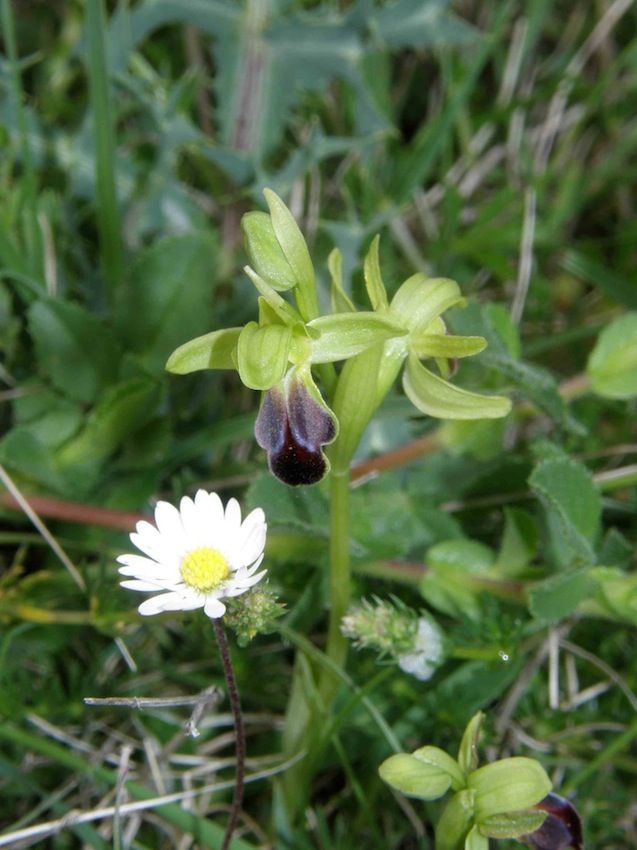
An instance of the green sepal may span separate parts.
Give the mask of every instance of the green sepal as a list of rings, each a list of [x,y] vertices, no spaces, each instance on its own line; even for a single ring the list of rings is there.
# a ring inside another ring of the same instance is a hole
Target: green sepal
[[[478,711],[471,719],[465,728],[459,749],[458,756],[458,763],[464,776],[466,776],[477,768],[479,762],[478,751],[478,746],[480,738],[481,728],[484,718],[484,712]]]
[[[458,284],[450,279],[438,278],[430,279],[421,273],[417,273],[406,280],[400,287],[392,299],[390,313],[410,330],[425,330],[429,324],[446,310],[455,305],[463,305],[465,301],[461,294]]]
[[[372,312],[358,312],[354,313],[339,313],[320,317],[308,323],[307,327],[313,340],[312,345],[312,363],[327,363],[351,358],[373,345],[384,342],[393,337],[406,335],[406,331],[387,318]]]
[[[289,326],[280,324],[269,324],[261,327],[255,322],[250,322],[243,327],[239,337],[237,349],[237,366],[241,380],[248,388],[266,391],[282,380],[287,368],[292,331]]]
[[[405,753],[401,753],[390,756],[379,767],[379,774],[382,779],[393,788],[408,796],[426,800],[433,800],[443,796],[451,786],[452,779],[447,771],[433,764],[424,762],[412,755]]]
[[[539,802],[548,794],[552,787],[551,781],[538,761],[523,757],[513,757],[494,762],[474,771],[468,776],[467,783],[468,787],[475,791],[475,809],[477,818],[480,822],[495,815],[530,808]]]
[[[284,323],[291,324],[301,321],[301,318],[291,305],[281,297],[275,289],[268,283],[253,269],[249,266],[245,266],[244,271],[250,278],[255,287],[268,304]]]
[[[175,349],[168,359],[165,367],[167,371],[177,374],[187,374],[191,372],[206,369],[235,369],[235,364],[233,355],[236,350],[239,337],[242,331],[242,327],[234,327],[219,330],[194,338]]]
[[[330,292],[331,308],[333,313],[357,312],[352,301],[343,288],[342,279],[342,255],[339,249],[335,248],[330,253],[327,260],[327,264],[331,279],[331,288]]]
[[[443,811],[436,827],[436,838],[435,842],[436,850],[458,850],[462,844],[473,821],[474,809],[474,792],[470,790],[463,790],[456,793],[448,802]]]
[[[462,789],[465,785],[465,778],[459,766],[457,761],[450,756],[444,751],[438,747],[427,745],[416,750],[411,754],[417,759],[422,762],[436,767],[446,772],[451,777],[451,788],[455,791]]]
[[[380,236],[376,235],[372,241],[369,249],[364,261],[364,277],[367,293],[373,310],[384,310],[388,309],[388,298],[381,274],[379,256],[379,246]]]
[[[264,189],[264,195],[269,208],[274,233],[296,280],[296,285],[294,293],[299,311],[306,322],[319,315],[314,268],[311,259],[305,240],[292,214],[278,195],[269,189]]]
[[[480,821],[479,830],[486,837],[497,839],[517,838],[519,836],[529,834],[540,828],[547,816],[547,812],[540,810],[526,810],[516,812],[504,813],[491,816]]]
[[[424,333],[420,334],[416,331],[410,335],[410,349],[418,358],[423,359],[427,357],[444,358],[461,358],[478,354],[486,348],[486,340],[480,336],[470,337]]]
[[[246,248],[252,265],[260,276],[278,291],[285,291],[294,287],[297,282],[295,275],[278,241],[269,215],[262,212],[249,212],[242,217],[241,226],[244,233]]]
[[[403,385],[406,394],[415,407],[425,414],[442,419],[466,419],[499,418],[508,414],[511,408],[510,400],[501,396],[484,396],[456,387],[435,375],[425,368],[415,355],[410,355],[403,376]]]
[[[469,832],[466,837],[464,845],[464,850],[489,850],[489,843],[488,838],[481,834],[476,825],[474,825]]]

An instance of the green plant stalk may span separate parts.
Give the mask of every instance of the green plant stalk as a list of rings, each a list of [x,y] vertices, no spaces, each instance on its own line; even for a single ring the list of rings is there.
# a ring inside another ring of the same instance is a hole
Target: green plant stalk
[[[116,291],[123,280],[124,264],[121,221],[116,191],[115,146],[114,129],[104,39],[105,20],[103,0],[86,0],[87,54],[90,100],[93,120],[95,147],[95,169],[97,214],[100,242],[100,254],[109,305],[113,305]]]
[[[332,469],[330,481],[330,566],[329,583],[330,615],[326,651],[326,655],[335,664],[343,668],[346,658],[348,644],[340,629],[341,621],[347,610],[351,593],[351,566],[349,532],[350,516],[349,469]],[[326,704],[330,704],[330,697],[336,684],[334,677],[328,672],[324,670],[321,683],[321,693]]]

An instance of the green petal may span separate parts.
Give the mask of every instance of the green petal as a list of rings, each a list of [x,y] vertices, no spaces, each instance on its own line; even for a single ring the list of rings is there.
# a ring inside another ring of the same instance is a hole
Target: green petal
[[[454,791],[460,790],[464,786],[465,782],[463,774],[459,766],[458,762],[438,747],[427,745],[416,750],[411,754],[417,759],[427,764],[432,765],[446,772],[451,777],[451,786]]]
[[[333,313],[356,312],[356,309],[352,301],[344,290],[342,282],[342,254],[339,249],[335,248],[329,253],[327,263],[331,278],[331,307]]]
[[[276,237],[271,218],[268,214],[261,212],[249,212],[242,217],[241,226],[244,233],[246,248],[252,265],[257,271],[259,275],[278,291],[284,291],[293,288],[297,282],[295,275]]]
[[[261,327],[255,322],[249,322],[242,330],[239,338],[237,350],[237,364],[242,383],[252,389],[267,390],[281,381],[287,368],[292,330],[289,326],[272,324]]]
[[[469,788],[475,791],[475,811],[479,821],[504,813],[514,812],[531,807],[538,803],[551,791],[552,783],[539,762],[525,757],[513,757],[494,762],[472,772],[469,776],[467,782]]]
[[[486,346],[486,340],[482,337],[451,336],[436,334],[419,334],[415,331],[410,338],[410,347],[415,355],[421,360],[427,357],[444,358],[460,358],[474,355],[484,350]]]
[[[392,755],[379,766],[379,773],[382,779],[393,788],[406,795],[425,800],[434,800],[444,795],[451,785],[451,777],[448,772],[432,764],[424,763],[414,756],[406,753]]]
[[[380,236],[376,235],[373,240],[364,261],[364,275],[365,283],[369,299],[374,310],[384,310],[388,308],[388,300],[386,290],[381,275],[379,257],[379,246]]]
[[[238,327],[218,330],[195,338],[177,348],[170,356],[165,367],[167,371],[178,374],[185,374],[195,371],[206,369],[234,369],[235,365],[233,357],[242,328]]]
[[[282,298],[274,288],[268,283],[255,271],[250,266],[245,266],[244,271],[250,278],[255,287],[272,309],[279,317],[286,324],[296,323],[300,321],[300,317],[290,304]]]
[[[304,238],[292,214],[280,197],[270,189],[264,189],[264,195],[269,208],[272,224],[276,238],[296,279],[296,286],[294,293],[300,313],[305,321],[317,317],[319,313],[314,270],[310,255]]]
[[[407,367],[403,375],[403,384],[406,395],[419,410],[428,415],[444,419],[468,419],[497,418],[507,415],[511,408],[511,400],[500,396],[484,396],[456,387],[433,374],[422,365],[416,356],[412,354],[408,359]]]
[[[311,335],[316,335],[312,343],[312,363],[324,363],[347,359],[358,354],[373,345],[397,336],[404,336],[406,331],[387,318],[372,312],[358,312],[354,313],[340,313],[320,317],[307,324]]]
[[[423,273],[418,273],[407,279],[398,290],[391,302],[390,313],[402,324],[410,330],[418,330],[425,331],[428,325],[450,307],[455,305],[464,303],[458,284],[452,280],[440,278],[429,279]]]

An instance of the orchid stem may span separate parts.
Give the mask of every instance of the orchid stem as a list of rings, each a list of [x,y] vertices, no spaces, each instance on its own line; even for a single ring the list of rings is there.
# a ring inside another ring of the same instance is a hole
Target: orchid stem
[[[213,623],[224,673],[235,729],[236,771],[234,793],[226,830],[220,850],[228,850],[236,827],[243,800],[246,749],[245,734],[242,711],[227,638],[224,628],[219,619],[213,619]]]

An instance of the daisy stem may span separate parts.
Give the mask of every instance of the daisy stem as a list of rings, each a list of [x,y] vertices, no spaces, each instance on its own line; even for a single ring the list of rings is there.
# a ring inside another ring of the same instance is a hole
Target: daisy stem
[[[219,619],[214,618],[213,623],[223,668],[235,729],[236,771],[233,799],[225,834],[220,850],[228,850],[234,833],[243,801],[246,746],[242,711],[227,638],[224,628]]]

